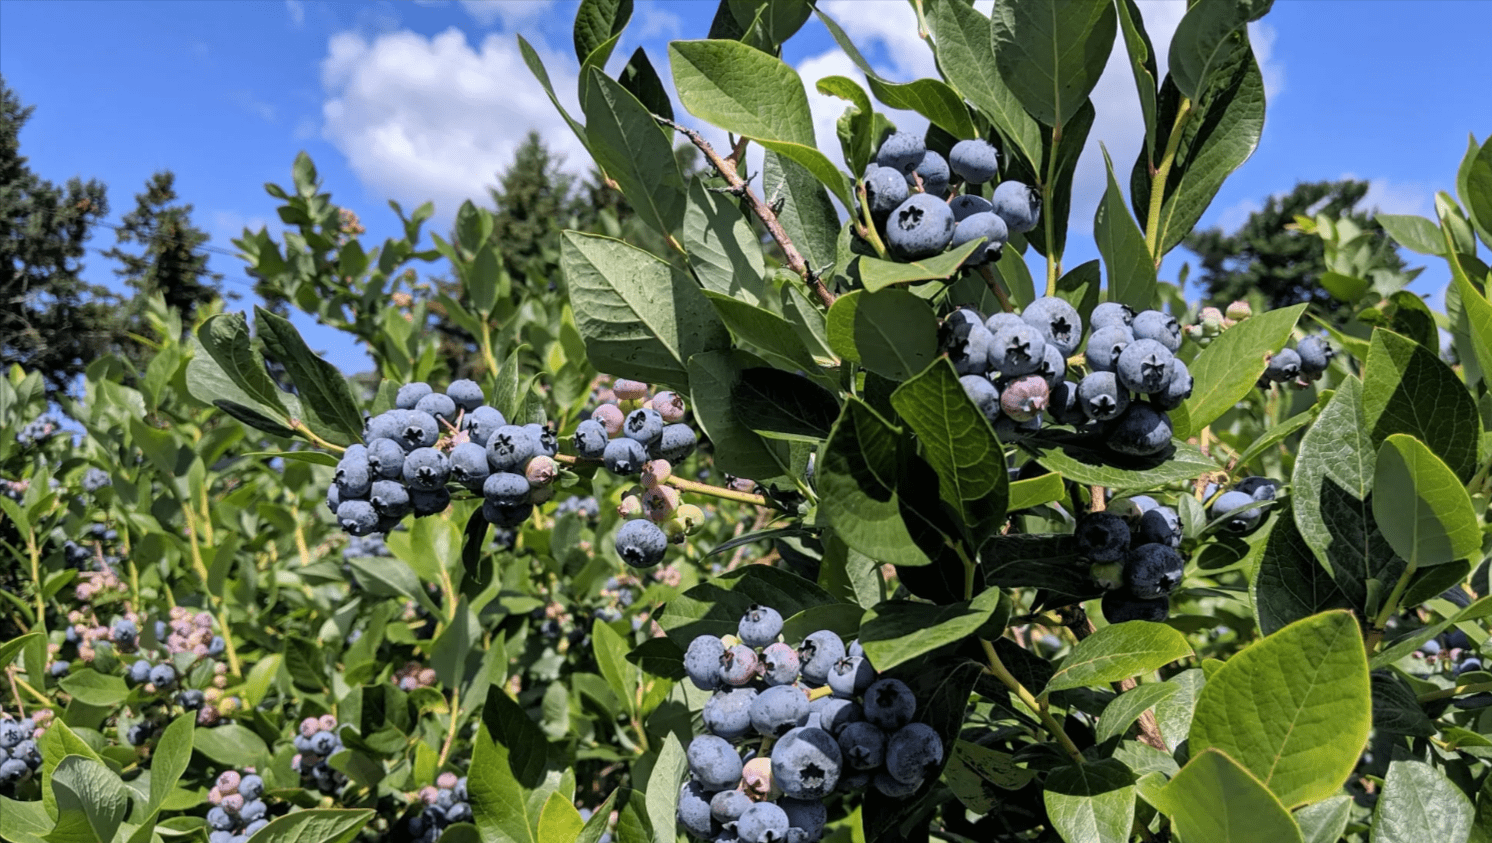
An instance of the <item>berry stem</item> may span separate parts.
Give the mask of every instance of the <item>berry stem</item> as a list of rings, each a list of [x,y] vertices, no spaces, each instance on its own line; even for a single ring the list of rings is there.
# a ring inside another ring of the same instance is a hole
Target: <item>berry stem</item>
[[[1367,652],[1371,654],[1376,650],[1383,637],[1385,624],[1390,617],[1397,612],[1399,603],[1403,596],[1411,579],[1417,571],[1418,565],[1415,560],[1410,560],[1401,576],[1369,627],[1365,632],[1364,639]]]
[[[659,115],[654,114],[654,120],[679,132],[696,146],[727,183],[731,193],[745,199],[754,214],[766,227],[773,238],[782,249],[789,268],[801,277],[826,310],[834,304],[835,297],[810,268],[783,228],[777,216],[750,188],[748,183],[738,175],[735,162],[722,158],[698,132]]]
[[[1055,237],[1055,220],[1050,207],[1043,207],[1042,220],[1044,225],[1047,271],[1046,296],[1056,296],[1058,279],[1061,272],[1061,254],[1056,250]],[[1062,126],[1053,127],[1045,182],[1042,186],[1044,203],[1048,205],[1055,192],[1055,183],[1057,176],[1057,162],[1062,134]]]
[[[1087,761],[1061,725],[1051,713],[1048,704],[1044,701],[1039,701],[1006,668],[991,642],[980,639],[989,663],[985,671],[996,678],[1017,696],[1020,701],[1039,716],[1047,729],[1076,764],[1082,765]]]
[[[1193,113],[1193,103],[1189,98],[1182,98],[1179,108],[1160,163],[1154,169],[1151,182],[1150,203],[1145,232],[1147,247],[1158,271],[1162,261],[1160,234],[1160,219],[1164,200],[1165,186],[1172,168],[1185,126]]]
[[[291,429],[313,444],[323,449],[338,454],[344,453],[346,448],[332,443],[315,434],[304,422],[298,419],[291,419],[289,425]]]
[[[878,257],[885,259],[888,254],[886,248],[874,226],[874,222],[871,216],[865,184],[863,182],[856,187],[856,194],[860,204],[860,220],[856,224],[856,233],[870,244],[874,249]]]
[[[684,479],[673,474],[664,481],[668,485],[680,490],[753,505],[766,508],[769,502],[764,496],[732,490]],[[572,455],[556,454],[553,459],[562,464],[574,465],[584,462],[597,462],[582,460]]]
[[[437,770],[444,767],[448,759],[457,732],[460,713],[460,689],[459,685],[453,689],[450,710],[450,723],[436,766]]]
[[[999,302],[1004,312],[1014,312],[1014,309],[1001,283],[987,264],[980,264],[978,270],[985,280],[987,285]]]

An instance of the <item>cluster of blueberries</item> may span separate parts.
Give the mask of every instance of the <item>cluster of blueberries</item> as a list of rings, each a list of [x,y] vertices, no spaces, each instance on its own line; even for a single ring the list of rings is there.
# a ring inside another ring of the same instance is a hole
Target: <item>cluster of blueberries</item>
[[[825,629],[810,634],[796,649],[778,640],[784,623],[780,613],[769,606],[753,605],[745,612],[733,637],[698,636],[684,655],[687,675],[698,688],[715,692],[703,709],[702,720],[710,734],[694,737],[686,752],[691,775],[679,794],[678,820],[690,834],[702,840],[765,843],[821,840],[827,818],[825,799],[835,792],[850,793],[872,786],[882,795],[898,799],[910,797],[939,771],[944,755],[943,741],[932,727],[913,720],[918,703],[909,687],[899,679],[879,677],[856,640],[847,647],[836,633]]]
[[[11,480],[0,477],[0,495],[18,503],[22,502],[26,491],[29,487],[30,483],[29,479]]]
[[[1319,379],[1328,367],[1334,351],[1320,336],[1310,335],[1299,340],[1293,349],[1287,347],[1272,355],[1265,372],[1258,383],[1258,387],[1267,389],[1270,383],[1293,384],[1298,388],[1305,388],[1311,382]]]
[[[336,730],[338,725],[335,715],[326,714],[319,717],[307,717],[300,722],[298,732],[293,741],[297,754],[291,759],[291,769],[300,773],[304,785],[313,786],[322,793],[329,794],[337,792],[347,783],[346,776],[328,765],[327,758],[344,748]]]
[[[96,467],[89,467],[82,477],[80,482],[83,489],[90,494],[95,493],[104,488],[112,485],[112,478],[109,473]]]
[[[25,425],[16,435],[16,441],[22,445],[28,447],[45,441],[57,433],[61,426],[60,420],[55,415],[47,414],[35,419]]]
[[[0,788],[10,787],[27,778],[40,769],[43,760],[38,742],[52,716],[50,709],[35,712],[32,717],[13,719],[6,715],[0,722]]]
[[[566,498],[559,503],[555,511],[556,516],[572,512],[587,522],[593,522],[600,517],[600,504],[594,496],[572,496]]]
[[[426,667],[415,661],[408,661],[391,675],[390,681],[406,693],[422,687],[431,687],[437,682],[437,675],[434,669]]]
[[[351,536],[343,552],[343,558],[348,559],[364,557],[387,557],[392,555],[387,548],[385,541],[385,535],[381,533],[376,533],[363,536]]]
[[[1248,535],[1257,530],[1263,522],[1266,509],[1259,504],[1275,500],[1280,486],[1278,482],[1265,477],[1251,476],[1242,479],[1229,489],[1218,494],[1217,484],[1209,484],[1204,491],[1204,498],[1210,500],[1208,512],[1210,518],[1223,519],[1221,525],[1223,529],[1235,535]]]
[[[1183,579],[1185,562],[1179,551],[1182,535],[1181,519],[1175,509],[1160,504],[1149,496],[1138,495],[1127,499],[1127,503],[1117,501],[1106,511],[1089,513],[1078,520],[1075,536],[1079,551],[1091,564],[1090,572],[1097,583],[1106,590],[1101,606],[1105,618],[1110,624],[1132,620],[1163,621],[1169,616],[1169,596]]]
[[[1156,454],[1170,447],[1173,429],[1167,413],[1191,396],[1193,380],[1185,364],[1173,355],[1182,343],[1178,320],[1161,311],[1149,310],[1137,314],[1126,305],[1110,302],[1099,304],[1090,315],[1090,331],[1085,345],[1082,319],[1070,303],[1056,297],[1041,297],[1029,304],[1020,314],[1001,312],[987,318],[972,308],[958,308],[946,318],[940,331],[940,345],[959,374],[964,391],[992,424],[998,436],[1008,441],[1039,431],[1046,415],[1059,424],[1103,426],[1109,446],[1120,453],[1141,456]],[[1075,380],[1068,378],[1068,359],[1081,348],[1088,373]]]
[[[534,504],[553,497],[553,484],[558,475],[557,442],[551,429],[541,424],[510,425],[499,410],[487,405],[481,387],[469,379],[453,381],[442,394],[422,382],[409,383],[398,389],[394,409],[370,418],[364,431],[365,445],[352,445],[343,453],[326,499],[343,530],[355,536],[389,532],[410,513],[418,517],[444,512],[451,500],[448,482],[484,495],[483,512],[489,522],[500,527],[519,527],[532,513]]]
[[[101,569],[110,570],[122,562],[116,546],[119,536],[118,531],[101,522],[92,522],[81,541],[68,540],[63,543],[64,560],[68,566],[84,571]],[[94,547],[98,548],[99,554],[95,555]]]
[[[1460,678],[1463,673],[1484,670],[1483,662],[1466,633],[1459,629],[1453,628],[1442,634],[1429,639],[1416,650],[1414,656],[1433,666],[1439,661],[1452,665],[1453,677]]]
[[[994,179],[998,172],[998,152],[990,143],[979,139],[959,141],[951,148],[948,157],[927,149],[923,138],[913,133],[899,132],[888,135],[862,177],[863,203],[893,256],[906,261],[931,257],[946,250],[982,239],[985,247],[976,250],[964,263],[965,267],[998,260],[1011,234],[1027,232],[1036,226],[1041,210],[1041,195],[1033,188],[1016,180],[999,183],[988,198],[970,190]],[[965,191],[946,198],[961,181]]]
[[[241,773],[232,769],[221,773],[207,795],[212,806],[205,817],[209,828],[208,843],[245,843],[254,834],[269,823],[268,808],[264,800],[265,781],[251,769]]]
[[[449,825],[472,821],[473,815],[469,801],[466,776],[458,777],[453,773],[447,772],[439,775],[434,786],[426,786],[419,791],[418,796],[421,806],[420,812],[408,819],[408,830],[414,840],[420,843],[434,843]]]
[[[620,378],[611,385],[611,400],[602,402],[576,429],[571,443],[579,460],[598,460],[613,475],[639,479],[640,486],[625,495],[619,511],[626,519],[615,536],[615,549],[625,563],[642,569],[661,563],[670,542],[681,542],[703,522],[704,514],[697,506],[681,503],[678,490],[667,483],[674,466],[692,454],[699,441],[694,429],[684,421],[687,407],[679,394],[663,390],[649,397],[649,384]]]

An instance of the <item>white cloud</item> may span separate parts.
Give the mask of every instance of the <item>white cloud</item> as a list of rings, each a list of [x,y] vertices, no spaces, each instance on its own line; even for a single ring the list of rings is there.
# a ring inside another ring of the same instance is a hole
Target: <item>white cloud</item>
[[[246,229],[255,232],[268,226],[268,219],[258,216],[247,216],[233,210],[217,210],[212,213],[212,228],[210,232],[213,244],[219,248],[232,249],[231,240],[241,237]]]
[[[681,16],[668,10],[662,3],[656,2],[642,2],[636,8],[635,16],[626,31],[631,38],[638,40],[657,38],[677,38],[684,32],[684,21]]]
[[[323,137],[338,148],[368,189],[408,204],[434,200],[439,217],[449,220],[463,199],[483,196],[497,173],[511,163],[515,150],[529,129],[537,130],[553,150],[568,157],[570,169],[580,170],[589,161],[586,153],[526,67],[511,36],[489,35],[476,50],[455,27],[429,38],[406,30],[367,39],[351,32],[333,36],[320,71],[325,92]],[[555,89],[569,111],[575,114],[576,67],[570,57],[541,52]]]
[[[304,24],[305,16],[305,9],[302,0],[285,0],[287,10],[293,26],[298,28]]]
[[[512,31],[523,25],[535,22],[550,11],[554,4],[553,0],[461,0],[460,4],[467,14],[482,26],[489,27],[500,20],[505,31]]]
[[[230,95],[231,101],[240,108],[258,117],[265,122],[273,123],[277,122],[277,111],[272,104],[255,98],[251,92],[246,90],[235,90]]]
[[[1374,213],[1399,214],[1411,214],[1434,217],[1433,204],[1434,189],[1428,185],[1412,182],[1392,182],[1385,178],[1368,179],[1369,188],[1358,206]],[[1342,174],[1341,179],[1361,179],[1351,172]]]

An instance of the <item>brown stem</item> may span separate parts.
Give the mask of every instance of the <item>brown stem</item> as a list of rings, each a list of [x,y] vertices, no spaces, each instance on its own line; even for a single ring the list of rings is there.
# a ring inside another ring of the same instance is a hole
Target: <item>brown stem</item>
[[[1015,311],[1006,292],[987,264],[979,265],[979,271],[985,280],[987,285],[1000,303],[1003,310],[1008,313]]]
[[[1140,730],[1139,740],[1163,752],[1171,753],[1158,727],[1158,723],[1152,710],[1148,709],[1139,716],[1137,723]],[[1058,611],[1066,620],[1066,625],[1080,642],[1095,633],[1095,626],[1080,605],[1062,609]],[[1117,691],[1123,693],[1135,688],[1138,683],[1134,678],[1127,678],[1113,684]]]
[[[698,148],[726,182],[731,192],[745,199],[753,212],[762,222],[782,250],[789,269],[800,276],[826,309],[833,305],[835,297],[807,264],[786,233],[776,215],[750,188],[747,182],[738,175],[734,161],[721,157],[698,132],[661,116],[654,115],[655,120],[674,129],[686,137]]]

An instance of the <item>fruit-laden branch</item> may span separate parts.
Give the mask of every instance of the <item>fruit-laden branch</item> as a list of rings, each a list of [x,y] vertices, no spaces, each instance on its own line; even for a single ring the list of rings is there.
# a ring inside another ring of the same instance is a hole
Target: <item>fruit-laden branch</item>
[[[789,268],[800,276],[826,309],[834,304],[835,296],[826,287],[817,273],[809,267],[783,228],[775,212],[751,191],[748,183],[738,175],[736,167],[740,146],[729,159],[722,158],[698,132],[655,114],[654,119],[686,136],[701,152],[727,183],[729,192],[746,200],[755,216],[764,224],[773,238],[782,249]]]

